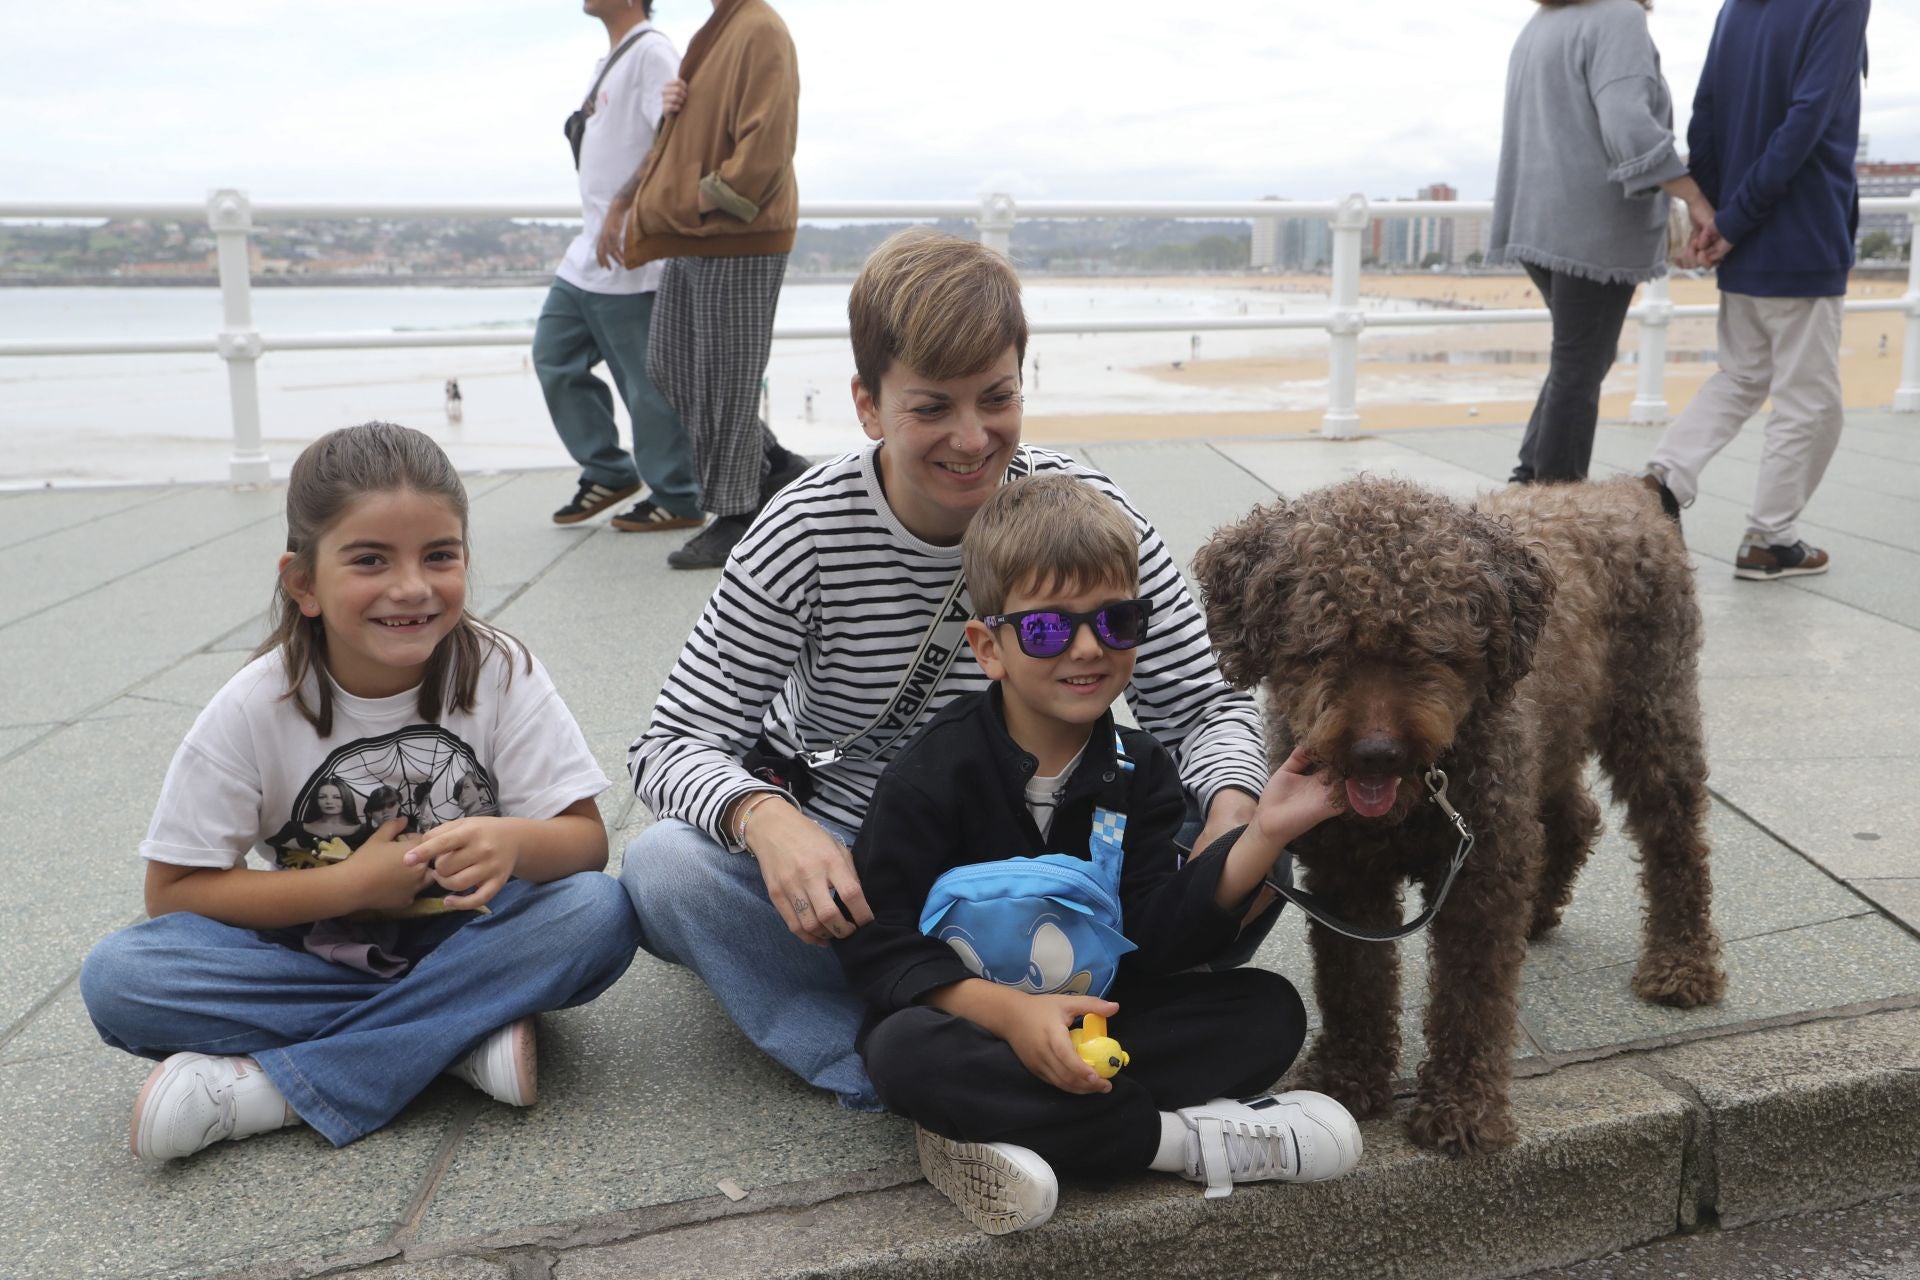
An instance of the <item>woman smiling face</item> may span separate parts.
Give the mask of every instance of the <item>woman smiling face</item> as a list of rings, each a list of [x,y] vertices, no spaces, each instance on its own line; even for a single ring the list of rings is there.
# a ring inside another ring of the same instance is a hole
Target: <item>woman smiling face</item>
[[[1019,358],[1013,345],[977,373],[944,380],[929,379],[896,360],[880,378],[877,397],[855,376],[852,396],[867,437],[884,442],[877,459],[888,505],[907,530],[929,544],[957,544],[975,512],[1000,484],[1020,438],[1022,418]]]

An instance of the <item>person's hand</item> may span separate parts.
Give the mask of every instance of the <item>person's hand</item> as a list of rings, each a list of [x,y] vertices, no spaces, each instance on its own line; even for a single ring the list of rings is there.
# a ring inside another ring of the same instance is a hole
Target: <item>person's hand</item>
[[[1705,224],[1696,229],[1689,247],[1695,257],[1705,266],[1717,266],[1734,246],[1721,235],[1715,217],[1710,217]]]
[[[814,945],[827,945],[835,938],[843,938],[873,919],[847,848],[783,797],[764,800],[753,812],[748,847],[757,859],[770,900],[795,936]]]
[[[383,824],[340,866],[355,878],[361,908],[382,911],[396,911],[406,908],[432,880],[430,869],[409,862],[409,841],[402,837],[406,822],[405,818],[394,818]]]
[[[406,862],[427,872],[447,893],[446,904],[453,909],[474,910],[486,904],[508,882],[518,861],[518,848],[506,837],[509,830],[499,818],[480,816],[456,819],[435,827],[404,853]]]
[[[1340,799],[1324,774],[1309,759],[1304,748],[1298,744],[1271,776],[1258,801],[1255,820],[1262,837],[1282,844],[1287,843],[1341,812]]]
[[[595,258],[599,265],[604,268],[624,265],[625,226],[631,201],[617,196],[610,204],[596,241]]]
[[[677,114],[685,105],[687,98],[687,85],[683,78],[675,78],[664,85],[662,91],[662,109],[664,117]]]
[[[1036,1077],[1070,1094],[1093,1094],[1111,1092],[1112,1084],[1081,1058],[1070,1037],[1069,1026],[1076,1019],[1090,1012],[1111,1019],[1120,1007],[1111,1001],[1080,995],[1035,995],[1019,993],[1023,997],[1009,1007],[998,1030],[1026,1068]]]

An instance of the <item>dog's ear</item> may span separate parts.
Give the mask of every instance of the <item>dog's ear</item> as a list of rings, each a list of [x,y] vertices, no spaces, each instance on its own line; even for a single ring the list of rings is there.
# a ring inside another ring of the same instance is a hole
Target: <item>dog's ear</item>
[[[1488,616],[1489,632],[1488,644],[1490,685],[1496,694],[1509,693],[1532,668],[1535,650],[1550,609],[1556,586],[1555,576],[1540,544],[1519,538],[1505,520],[1479,515],[1485,542],[1485,558],[1495,603]]]
[[[1290,533],[1299,516],[1284,501],[1257,507],[1238,524],[1220,527],[1196,555],[1192,566],[1202,594],[1209,634],[1226,681],[1238,688],[1254,687],[1267,673],[1267,661],[1280,642],[1285,604],[1294,584],[1295,562]]]

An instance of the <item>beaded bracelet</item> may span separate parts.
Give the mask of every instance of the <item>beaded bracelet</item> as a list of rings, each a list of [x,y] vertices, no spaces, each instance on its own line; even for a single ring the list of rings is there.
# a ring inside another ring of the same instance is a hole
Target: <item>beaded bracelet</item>
[[[754,812],[766,802],[784,794],[778,791],[763,791],[743,804],[735,828],[735,842],[750,856],[756,856],[747,844],[746,837],[747,824]]]

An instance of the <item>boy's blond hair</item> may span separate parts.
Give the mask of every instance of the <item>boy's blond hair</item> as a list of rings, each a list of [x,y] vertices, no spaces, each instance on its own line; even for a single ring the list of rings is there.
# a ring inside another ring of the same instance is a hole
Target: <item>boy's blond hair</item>
[[[1058,474],[1022,478],[1002,485],[974,515],[962,540],[962,566],[977,616],[999,613],[1015,588],[1080,590],[1106,583],[1122,584],[1129,591],[1138,590],[1139,538],[1135,526],[1117,503],[1091,485],[1069,475]]]
[[[1005,258],[987,246],[916,226],[889,237],[869,257],[849,294],[848,311],[857,375],[869,395],[879,396],[881,378],[896,360],[928,379],[942,381],[983,372],[1011,346],[1016,350],[1016,365],[1023,363],[1028,334],[1017,274]]]

